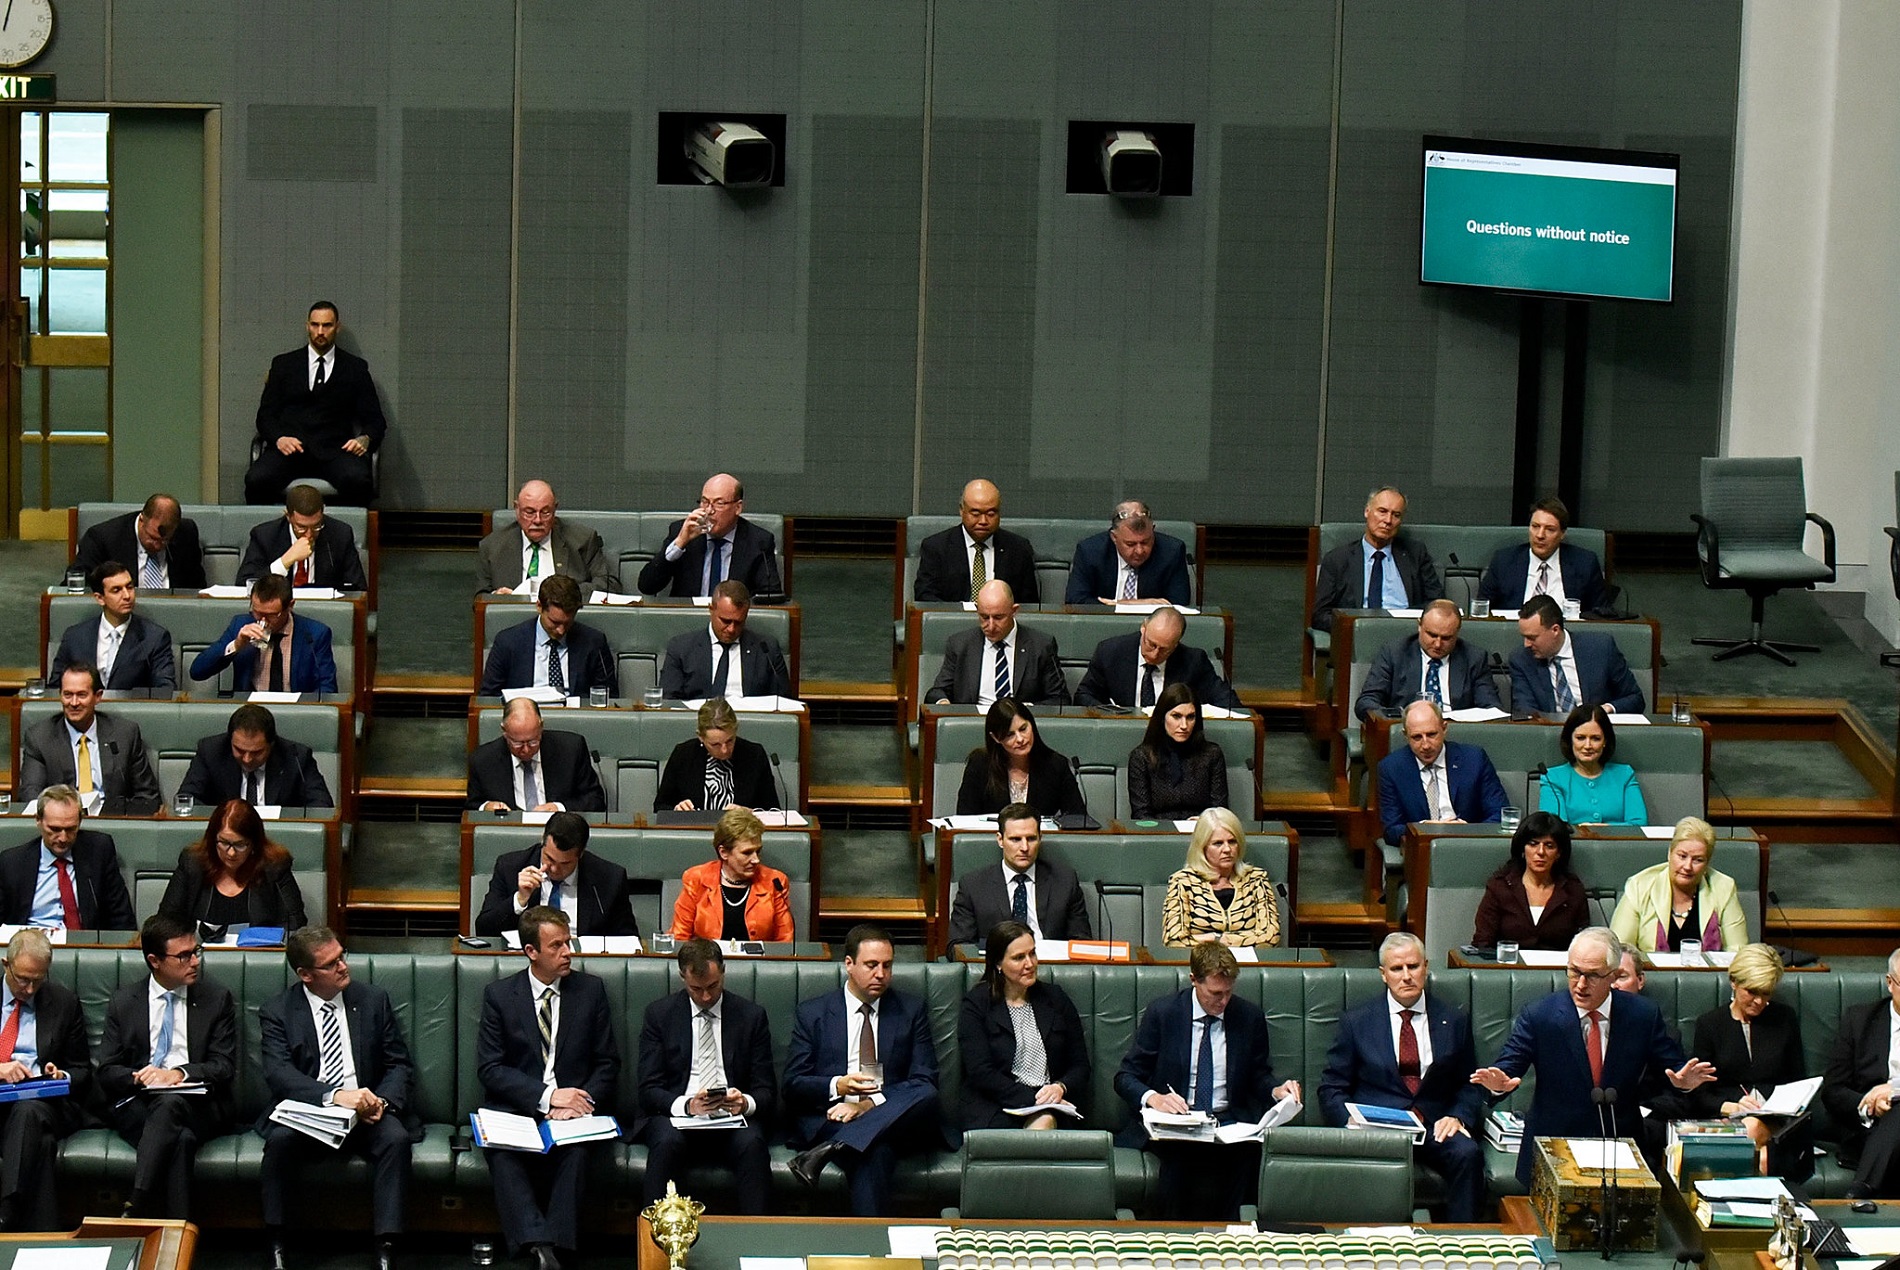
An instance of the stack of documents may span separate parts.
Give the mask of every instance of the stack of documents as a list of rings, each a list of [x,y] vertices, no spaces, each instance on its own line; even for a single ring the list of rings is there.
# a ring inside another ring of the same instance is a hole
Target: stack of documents
[[[593,1141],[611,1140],[620,1136],[620,1128],[615,1117],[600,1115],[541,1121],[533,1117],[484,1108],[470,1114],[470,1119],[477,1145],[488,1148],[514,1150],[544,1155],[556,1146]]]
[[[1358,1129],[1388,1129],[1406,1133],[1415,1144],[1424,1142],[1426,1126],[1415,1110],[1389,1107],[1348,1101],[1345,1105],[1349,1113],[1348,1127]]]
[[[1783,1197],[1789,1197],[1790,1193],[1781,1178],[1759,1177],[1699,1180],[1695,1183],[1692,1209],[1697,1220],[1704,1228],[1723,1227],[1770,1227],[1774,1226],[1776,1202]],[[1804,1219],[1814,1219],[1812,1211],[1803,1213]]]
[[[357,1122],[357,1114],[354,1110],[339,1106],[325,1106],[286,1099],[279,1102],[269,1117],[272,1122],[286,1126],[333,1149],[339,1147]]]
[[[1514,1153],[1521,1149],[1524,1126],[1523,1118],[1515,1112],[1495,1108],[1486,1119],[1486,1139],[1494,1146],[1503,1151]]]
[[[1028,1118],[1050,1113],[1065,1115],[1079,1120],[1083,1118],[1078,1108],[1065,1099],[1054,1103],[1044,1104],[1033,1104],[1017,1107],[1004,1108],[1004,1113],[1013,1116]]]
[[[1261,1141],[1267,1131],[1289,1122],[1300,1114],[1304,1105],[1291,1093],[1274,1104],[1259,1121],[1220,1125],[1206,1112],[1166,1113],[1143,1107],[1142,1120],[1151,1137],[1165,1141],[1214,1142],[1230,1144]]]

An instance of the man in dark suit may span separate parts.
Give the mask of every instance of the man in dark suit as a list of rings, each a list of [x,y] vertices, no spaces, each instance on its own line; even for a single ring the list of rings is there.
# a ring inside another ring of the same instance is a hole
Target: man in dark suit
[[[59,681],[62,715],[41,720],[24,730],[21,740],[21,767],[14,795],[30,800],[51,784],[72,785],[86,801],[98,797],[109,814],[143,814],[158,810],[160,791],[153,764],[136,722],[97,711],[102,692],[98,670],[88,662],[67,666]]]
[[[584,738],[575,733],[545,730],[540,709],[524,697],[504,707],[501,736],[476,748],[469,755],[466,808],[493,811],[507,810],[601,812],[607,811],[605,793]]]
[[[1517,608],[1537,595],[1548,595],[1561,605],[1565,600],[1576,601],[1585,616],[1609,610],[1609,594],[1602,566],[1595,552],[1564,542],[1570,520],[1567,506],[1555,496],[1547,496],[1532,505],[1527,542],[1500,549],[1492,558],[1480,584],[1479,597],[1490,601],[1499,612]]]
[[[229,799],[242,799],[256,805],[327,808],[336,805],[309,745],[278,736],[273,715],[266,706],[248,703],[234,710],[223,733],[201,738],[178,791],[214,808]]]
[[[1076,704],[1148,709],[1168,685],[1185,682],[1201,705],[1240,709],[1241,701],[1215,669],[1210,657],[1203,650],[1182,644],[1187,619],[1172,607],[1160,607],[1148,616],[1137,631],[1098,642],[1076,694]]]
[[[269,573],[290,578],[294,587],[327,587],[348,591],[367,591],[367,579],[352,527],[343,521],[328,522],[323,495],[313,486],[297,485],[285,494],[285,514],[253,526],[238,572],[237,583],[247,584]]]
[[[512,1113],[561,1120],[611,1112],[620,1063],[607,993],[599,979],[572,969],[572,937],[565,915],[555,908],[535,907],[523,913],[519,927],[527,969],[489,983],[484,990],[476,1052],[485,1106]],[[560,1270],[557,1249],[577,1248],[580,1204],[585,1188],[588,1143],[555,1147],[544,1155],[492,1148],[485,1151],[502,1227],[511,1251],[525,1248],[535,1270]]]
[[[282,498],[289,481],[301,478],[325,479],[335,490],[340,504],[367,506],[373,492],[370,454],[382,445],[387,426],[367,362],[336,345],[340,315],[334,303],[320,299],[308,312],[306,346],[273,358],[256,416],[256,432],[265,447],[245,477],[246,503],[271,504]]]
[[[228,666],[232,669],[233,689],[240,694],[259,690],[334,693],[338,690],[330,627],[314,618],[294,619],[294,598],[290,579],[267,573],[253,584],[248,613],[233,616],[226,629],[198,654],[190,669],[190,677],[197,682],[213,679]]]
[[[639,932],[631,907],[630,884],[624,867],[586,852],[591,829],[583,816],[573,811],[554,812],[545,826],[540,846],[498,856],[486,894],[475,923],[475,934],[493,936],[518,927],[522,912],[542,905],[563,911],[576,935],[637,936]]]
[[[89,573],[108,560],[117,560],[133,572],[136,585],[147,590],[196,590],[207,586],[202,544],[195,521],[182,517],[180,503],[170,494],[156,493],[149,497],[139,512],[123,514],[94,525],[80,537],[73,566]]]
[[[1525,645],[1510,658],[1514,709],[1564,717],[1577,706],[1600,705],[1612,713],[1643,713],[1646,697],[1611,635],[1603,632],[1568,631],[1561,608],[1547,596],[1538,596],[1520,609],[1518,626]]]
[[[1486,654],[1459,640],[1462,620],[1454,602],[1442,598],[1429,603],[1419,617],[1417,633],[1384,646],[1372,662],[1354,707],[1361,721],[1372,722],[1375,716],[1398,716],[1414,700],[1431,699],[1447,711],[1475,707],[1501,708]]]
[[[1016,622],[1018,607],[1007,583],[996,579],[984,585],[975,601],[977,626],[953,633],[946,642],[942,663],[925,697],[933,703],[975,704],[987,707],[1000,697],[1010,697],[1036,705],[1067,705],[1070,699],[1060,662],[1055,638]]]
[[[1004,580],[1020,603],[1041,604],[1033,547],[1028,540],[1000,528],[1000,492],[989,480],[975,479],[964,486],[959,505],[961,525],[929,536],[920,544],[918,569],[912,586],[914,602],[964,603],[975,599],[982,585],[991,580]]]
[[[669,540],[662,554],[647,562],[638,578],[639,591],[652,596],[670,588],[672,597],[711,596],[720,582],[730,579],[742,583],[752,595],[776,597],[787,594],[777,563],[775,535],[744,518],[744,488],[735,476],[719,473],[705,481],[696,511],[668,525]]]
[[[1444,594],[1443,585],[1430,553],[1421,544],[1398,537],[1407,505],[1400,491],[1388,486],[1372,491],[1364,508],[1365,532],[1362,537],[1328,551],[1319,562],[1311,627],[1330,632],[1334,611],[1341,608],[1390,609],[1418,608]]]
[[[52,785],[41,791],[36,814],[39,837],[0,853],[0,923],[53,928],[130,931],[138,925],[113,838],[109,834],[80,829],[85,814],[78,793],[70,785]]]
[[[752,595],[743,583],[729,579],[716,585],[709,608],[709,630],[686,631],[666,643],[659,682],[664,696],[677,701],[742,696],[793,696],[786,660],[775,639],[745,630]]]
[[[62,635],[46,680],[49,687],[57,686],[66,667],[82,663],[97,666],[107,689],[126,691],[146,688],[156,695],[168,696],[178,690],[173,640],[168,630],[135,612],[137,590],[130,571],[117,561],[107,560],[88,572],[88,585],[102,612],[73,624]]]
[[[715,1162],[731,1170],[736,1186],[736,1213],[761,1216],[769,1212],[770,1189],[768,1131],[775,1109],[776,1091],[769,1017],[760,1005],[724,990],[724,955],[715,941],[697,938],[685,941],[676,953],[683,990],[652,1002],[646,1007],[639,1042],[639,1120],[630,1134],[649,1145],[642,1203],[650,1204],[664,1197],[668,1182],[679,1179],[687,1162]],[[747,1123],[740,1129],[680,1130],[672,1119],[690,1117],[704,1121],[742,1115]]]
[[[504,690],[536,687],[553,688],[565,695],[587,699],[592,688],[603,687],[614,697],[618,687],[613,655],[603,632],[576,620],[586,600],[577,581],[564,575],[553,575],[538,587],[536,596],[537,616],[499,631],[491,644],[478,692],[479,696],[499,696]]]
[[[413,1069],[410,1053],[388,993],[374,984],[354,982],[343,948],[332,929],[321,925],[299,928],[286,938],[286,958],[299,981],[259,1008],[261,1067],[272,1098],[351,1109],[358,1119],[338,1149],[369,1159],[373,1168],[372,1198],[377,1270],[392,1270],[394,1241],[404,1228],[414,1142],[422,1138],[420,1121],[410,1101]],[[269,1270],[284,1270],[286,1195],[295,1162],[330,1158],[314,1139],[272,1120],[268,1107],[254,1126],[265,1141],[260,1179],[263,1216],[270,1243]]]
[[[1895,1093],[1900,1087],[1900,1043],[1894,1039],[1900,1031],[1900,949],[1888,957],[1884,984],[1887,995],[1876,1001],[1853,1006],[1843,1014],[1822,1084],[1821,1099],[1841,1139],[1840,1162],[1854,1169],[1854,1177],[1845,1194],[1855,1200],[1894,1195],[1900,1183],[1900,1114],[1894,1114]]]
[[[1063,601],[1068,605],[1107,604],[1134,600],[1163,601],[1175,605],[1189,605],[1193,598],[1185,544],[1171,535],[1158,534],[1146,504],[1135,499],[1116,504],[1108,529],[1084,539],[1076,547]]]
[[[0,1103],[0,1232],[58,1230],[58,1198],[52,1170],[59,1143],[81,1125],[91,1090],[92,1066],[83,1007],[74,991],[51,979],[52,944],[43,930],[16,930],[6,948],[0,987],[0,1086],[11,1086],[30,1079],[67,1077],[71,1086],[67,1096]]]
[[[891,1176],[898,1156],[906,1150],[930,1148],[943,1142],[938,1093],[938,1066],[924,1002],[889,988],[894,945],[880,927],[861,923],[846,933],[843,988],[798,1005],[783,1083],[787,1110],[792,1117],[791,1144],[806,1147],[790,1164],[795,1177],[812,1187],[827,1164],[836,1160],[847,1175],[853,1216],[878,1218],[887,1214]]]
[[[1532,1066],[1538,1073],[1517,1167],[1519,1181],[1531,1184],[1535,1139],[1550,1136],[1602,1137],[1606,1124],[1611,1137],[1640,1137],[1640,1103],[1646,1092],[1666,1082],[1687,1094],[1714,1076],[1712,1064],[1684,1056],[1680,1043],[1667,1028],[1657,1007],[1644,998],[1612,989],[1623,947],[1608,927],[1589,927],[1574,936],[1567,955],[1568,991],[1552,993],[1526,1006],[1518,1015],[1495,1064],[1475,1071],[1470,1079],[1496,1098],[1512,1093]],[[1630,1095],[1599,1103],[1591,1093],[1598,1088]]]
[[[1447,741],[1449,725],[1433,702],[1417,701],[1407,708],[1403,721],[1408,749],[1390,754],[1378,765],[1379,805],[1387,843],[1399,847],[1408,825],[1415,823],[1469,823],[1496,822],[1508,800],[1491,760],[1481,747]]]
[[[523,591],[533,594],[544,580],[557,575],[573,578],[585,594],[598,590],[617,593],[621,586],[614,564],[607,559],[600,533],[558,516],[558,501],[549,483],[533,479],[522,486],[514,503],[515,521],[495,527],[478,545],[477,593],[511,594]]]
[[[949,945],[980,944],[998,923],[1013,919],[1029,926],[1040,940],[1092,939],[1091,925],[1076,872],[1064,863],[1039,859],[1042,839],[1038,811],[1024,803],[1012,803],[999,811],[997,839],[1003,858],[1000,868],[991,864],[967,872],[959,878],[948,931]]]
[[[1274,1082],[1266,1018],[1258,1006],[1233,994],[1240,968],[1231,950],[1216,941],[1197,942],[1190,953],[1190,988],[1155,1001],[1146,1009],[1115,1078],[1115,1089],[1136,1114],[1124,1136],[1124,1145],[1143,1146],[1159,1158],[1159,1197],[1162,1214],[1171,1219],[1233,1221],[1246,1192],[1257,1183],[1259,1144],[1171,1143],[1150,1138],[1139,1116],[1144,1107],[1175,1115],[1198,1109],[1225,1124],[1260,1120],[1281,1097],[1300,1094],[1298,1081]]]
[[[114,1128],[137,1152],[132,1188],[125,1204],[125,1215],[186,1219],[198,1146],[224,1129],[232,1117],[238,1038],[235,1001],[230,991],[201,974],[203,952],[192,923],[160,912],[147,920],[141,930],[141,946],[150,974],[115,990],[108,1004],[97,1068],[97,1083]],[[184,1080],[204,1083],[203,1095],[164,1092]]]
[[[1443,1001],[1426,996],[1427,965],[1423,943],[1407,931],[1387,935],[1379,950],[1379,966],[1387,992],[1342,1014],[1318,1088],[1326,1124],[1343,1128],[1350,1120],[1347,1101],[1414,1111],[1426,1127],[1426,1138],[1415,1146],[1415,1157],[1443,1176],[1446,1184],[1445,1222],[1480,1222],[1486,1199],[1486,1173],[1482,1140],[1485,1098],[1470,1081],[1476,1060],[1470,1016]]]

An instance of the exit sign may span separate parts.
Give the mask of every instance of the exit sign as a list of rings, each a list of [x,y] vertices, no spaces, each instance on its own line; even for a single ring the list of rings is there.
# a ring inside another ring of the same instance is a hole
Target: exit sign
[[[52,102],[56,100],[55,76],[51,74],[0,74],[0,102],[25,102],[29,101]]]

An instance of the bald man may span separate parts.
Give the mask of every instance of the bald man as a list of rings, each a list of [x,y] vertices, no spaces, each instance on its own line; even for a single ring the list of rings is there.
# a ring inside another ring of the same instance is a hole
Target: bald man
[[[919,564],[913,588],[913,599],[920,603],[961,603],[975,600],[982,584],[994,579],[1008,583],[1017,603],[1041,604],[1032,546],[1026,539],[1001,529],[1000,492],[992,482],[979,478],[965,485],[959,504],[960,525],[926,538],[919,547]]]
[[[522,486],[514,503],[514,522],[496,527],[478,546],[477,593],[534,595],[543,579],[556,573],[573,578],[580,585],[584,596],[596,590],[616,592],[621,584],[613,564],[608,560],[599,533],[576,523],[559,518],[557,497],[548,482],[533,479]]]
[[[1067,705],[1069,697],[1054,638],[1015,622],[1018,607],[1007,583],[993,580],[980,589],[976,602],[977,626],[954,633],[946,642],[943,663],[925,698],[932,703],[976,704],[986,708],[1002,695],[1035,705]],[[999,676],[998,659],[1004,663]]]
[[[1136,631],[1102,640],[1097,646],[1075,695],[1077,705],[1148,709],[1168,685],[1185,682],[1200,704],[1235,709],[1243,705],[1205,652],[1183,642],[1187,620],[1174,608],[1165,606],[1155,610]]]
[[[777,563],[775,535],[744,518],[744,485],[731,474],[719,473],[706,480],[695,511],[668,525],[669,541],[662,554],[647,563],[639,574],[638,587],[643,594],[655,595],[665,591],[675,598],[710,597],[721,581],[740,581],[754,599],[770,602],[786,594]]]

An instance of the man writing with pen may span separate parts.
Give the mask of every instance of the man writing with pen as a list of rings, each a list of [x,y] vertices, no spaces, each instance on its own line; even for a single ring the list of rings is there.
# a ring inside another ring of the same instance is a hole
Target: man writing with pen
[[[0,1103],[0,1231],[45,1231],[59,1228],[52,1164],[59,1142],[78,1128],[92,1068],[83,1009],[74,991],[50,979],[52,946],[44,930],[29,928],[17,931],[7,945],[0,987],[0,1083],[12,1086],[38,1079],[69,1079],[71,1087],[67,1095]]]

